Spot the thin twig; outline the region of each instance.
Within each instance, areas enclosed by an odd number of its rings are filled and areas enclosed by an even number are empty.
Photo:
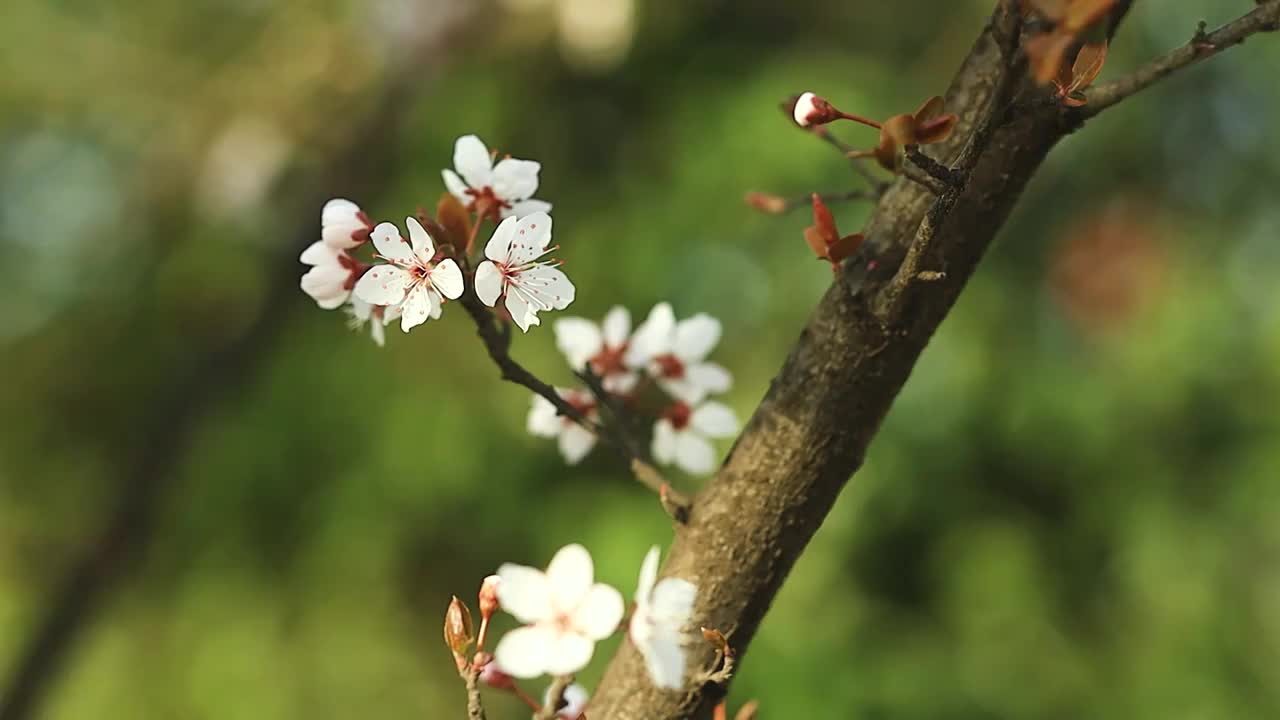
[[[748,194],[748,205],[765,213],[775,215],[782,215],[811,206],[813,194],[809,193],[788,198],[784,198],[774,195],[754,192]],[[875,192],[863,190],[851,190],[842,192],[818,193],[819,199],[824,203],[829,205],[860,200],[876,201],[879,197]]]
[[[487,720],[480,691],[479,675],[482,669],[473,662],[460,673],[464,679],[467,695],[467,704],[468,720]]]
[[[921,151],[918,146],[910,145],[905,148],[906,156],[909,161],[922,170],[930,177],[948,188],[955,188],[963,185],[963,178],[960,174],[935,160]]]
[[[555,720],[564,697],[565,692],[574,679],[572,675],[562,675],[555,678],[549,692],[547,701],[543,705],[540,711],[534,716],[535,720]]]
[[[673,489],[653,464],[648,454],[632,435],[628,412],[617,402],[617,397],[603,387],[601,379],[589,366],[575,373],[588,387],[597,400],[598,405],[610,415],[609,426],[613,428],[618,442],[630,455],[630,465],[637,481],[658,495],[663,507],[672,518],[683,524],[687,519],[690,502],[684,495]]]
[[[808,130],[812,134],[836,149],[849,160],[852,169],[866,181],[871,188],[875,197],[882,196],[891,184],[878,179],[867,167],[865,158],[850,157],[850,153],[856,153],[858,149],[834,136],[826,126],[815,126]]]
[[[1084,118],[1092,117],[1145,89],[1177,71],[1209,58],[1229,48],[1242,43],[1251,35],[1280,30],[1280,0],[1265,0],[1250,12],[1210,33],[1199,30],[1187,44],[1146,64],[1129,75],[1095,86],[1086,92],[1088,103],[1078,111]]]

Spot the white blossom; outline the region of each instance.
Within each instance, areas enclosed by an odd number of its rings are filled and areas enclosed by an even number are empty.
[[[722,331],[720,321],[702,312],[677,323],[670,304],[664,302],[656,305],[632,337],[624,358],[627,365],[634,368],[646,368],[666,392],[687,403],[696,404],[708,395],[727,391],[732,384],[732,376],[722,365],[704,361],[718,342]]]
[[[635,606],[629,626],[629,636],[644,659],[646,667],[655,686],[674,690],[682,688],[686,667],[686,627],[689,623],[697,590],[695,584],[680,578],[668,577],[656,583],[660,549],[655,545],[647,554],[642,565],[635,597]]]
[[[559,450],[567,463],[571,465],[579,463],[593,448],[597,441],[595,434],[580,425],[569,417],[559,415],[556,407],[548,400],[540,395],[534,395],[527,419],[527,431],[536,436],[557,439]],[[595,420],[598,416],[595,399],[588,393],[572,389],[556,388],[556,392],[570,404],[579,410],[589,419]]]
[[[553,324],[557,345],[573,369],[581,371],[590,365],[592,371],[601,378],[603,387],[610,392],[624,394],[633,389],[638,379],[638,374],[626,366],[624,359],[631,329],[631,319],[629,311],[624,306],[615,306],[606,315],[602,323],[598,324],[588,319],[577,317],[567,317],[558,320]]]
[[[330,310],[342,306],[350,296],[355,279],[354,274],[358,263],[344,251],[336,249],[322,241],[316,241],[300,254],[300,261],[312,267],[301,277],[300,288],[314,299],[320,308]]]
[[[322,209],[322,239],[328,246],[341,250],[351,249],[368,240],[372,226],[366,214],[355,203],[341,198],[328,200]]]
[[[380,256],[390,263],[370,268],[355,285],[355,294],[361,299],[374,305],[392,306],[403,303],[401,310],[401,329],[406,332],[430,318],[440,318],[444,298],[455,299],[463,293],[463,276],[456,262],[450,258],[435,262],[435,248],[431,237],[417,220],[411,217],[407,221],[411,242],[405,243],[392,223],[381,223],[372,231],[372,240]]]
[[[477,295],[483,303],[493,308],[500,296],[505,296],[505,306],[515,323],[526,333],[530,326],[540,324],[537,312],[553,309],[564,309],[574,300],[576,289],[565,273],[558,269],[559,261],[540,259],[557,248],[548,246],[551,239],[552,220],[546,213],[538,212],[519,219],[508,217],[499,224],[485,248],[486,259],[476,269],[474,281]]]
[[[466,135],[455,141],[454,164],[456,171],[447,169],[442,171],[443,180],[448,190],[469,209],[489,216],[496,222],[499,218],[520,217],[537,212],[550,212],[552,207],[549,203],[531,198],[538,188],[540,166],[538,162],[507,157],[494,164],[489,150],[476,135]]]
[[[587,549],[575,543],[558,550],[545,572],[523,565],[505,564],[499,568],[498,596],[503,609],[525,625],[508,633],[499,641],[495,651],[495,658],[505,673],[518,678],[533,678],[544,674],[561,675],[576,673],[590,661],[596,642],[614,633],[624,614],[624,604],[621,594],[610,586],[594,582],[592,561]]]
[[[711,401],[705,402],[695,408],[681,401],[677,401],[669,407],[655,424],[651,450],[655,459],[662,464],[673,464],[692,474],[708,474],[714,469],[717,455],[709,438],[732,437],[738,430],[738,421],[733,411],[722,403]]]
[[[576,683],[572,683],[566,687],[561,698],[563,704],[557,711],[556,716],[561,720],[578,720],[586,709],[589,698],[589,694],[585,687]],[[546,705],[552,701],[552,689],[550,685],[544,693],[543,704]]]
[[[387,306],[372,305],[358,297],[353,296],[346,309],[350,317],[348,323],[353,330],[358,330],[369,324],[372,340],[380,347],[385,346],[385,326],[400,318],[401,312],[401,305]]]

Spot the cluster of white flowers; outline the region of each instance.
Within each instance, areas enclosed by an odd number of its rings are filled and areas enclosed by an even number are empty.
[[[599,324],[581,317],[565,317],[554,323],[557,345],[575,371],[589,370],[601,379],[602,388],[636,410],[646,404],[640,396],[651,389],[661,396],[653,427],[652,454],[659,463],[674,464],[689,473],[706,474],[714,470],[716,455],[711,439],[733,436],[739,423],[731,408],[708,397],[731,389],[732,375],[722,366],[706,360],[723,332],[719,321],[703,312],[678,322],[669,303],[660,303],[653,308],[644,322],[632,332],[630,312],[624,307],[613,307]],[[535,395],[526,424],[531,435],[558,438],[560,452],[568,463],[576,464],[588,454],[596,442],[595,436],[568,418],[557,415],[555,407],[544,398]],[[557,388],[562,398],[592,419],[596,418],[595,398],[583,391]]]
[[[515,678],[569,675],[584,669],[591,659],[595,643],[617,632],[625,614],[623,597],[614,587],[595,582],[592,558],[584,547],[574,544],[558,550],[545,572],[531,567],[506,563],[498,571],[497,593],[501,608],[525,625],[504,635],[494,651],[495,670]],[[653,547],[644,558],[627,635],[643,657],[651,679],[656,687],[675,690],[684,685],[688,629],[697,591],[696,586],[686,580],[668,577],[655,584],[659,557],[659,548]],[[577,717],[586,701],[586,692],[580,688],[572,694],[565,693],[573,712],[560,711],[563,717]]]
[[[306,248],[299,260],[311,268],[301,277],[301,287],[322,309],[346,308],[355,329],[370,323],[374,341],[381,346],[385,341],[384,326],[398,319],[404,332],[442,315],[444,303],[460,298],[470,283],[478,299],[491,308],[504,298],[504,310],[523,332],[540,323],[538,312],[567,307],[575,297],[575,286],[559,268],[559,261],[543,258],[558,248],[551,245],[551,204],[531,198],[537,189],[540,163],[506,157],[494,164],[492,155],[479,138],[471,134],[455,141],[454,170],[444,170],[442,176],[447,189],[473,215],[476,225],[488,221],[498,223],[473,274],[466,271],[469,261],[460,247],[444,253],[421,220],[407,218],[408,241],[392,223],[373,224],[358,204],[345,199],[328,200],[321,213],[321,240]],[[373,264],[358,260],[354,253],[368,242],[376,249],[372,259],[386,262]]]

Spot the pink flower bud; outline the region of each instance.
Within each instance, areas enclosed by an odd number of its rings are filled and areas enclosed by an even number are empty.
[[[839,114],[831,104],[823,98],[811,92],[805,92],[797,98],[793,110],[793,118],[797,125],[804,127],[826,124],[838,118]]]
[[[499,607],[498,589],[501,583],[501,578],[496,575],[490,575],[483,580],[479,593],[479,607],[482,618],[487,619],[497,611]]]

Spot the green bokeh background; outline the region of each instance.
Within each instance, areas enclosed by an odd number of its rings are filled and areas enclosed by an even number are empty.
[[[788,126],[775,107],[785,95],[814,88],[852,112],[887,117],[942,89],[984,22],[991,0],[636,2],[631,29],[595,55],[576,49],[572,23],[627,4],[530,0],[505,6],[445,2],[9,0],[0,29],[0,368],[0,676],[7,676],[62,576],[98,537],[122,490],[148,459],[173,453],[146,546],[72,649],[40,718],[461,718],[463,694],[438,631],[450,594],[468,595],[502,561],[543,565],[559,545],[581,541],[594,552],[598,576],[630,594],[644,550],[670,541],[669,524],[619,463],[604,453],[566,469],[551,444],[523,433],[528,393],[499,382],[460,308],[379,350],[297,290],[296,236],[317,231],[320,199],[349,192],[377,218],[398,219],[438,197],[455,136],[475,131],[494,147],[543,162],[541,197],[555,203],[556,238],[580,293],[569,313],[597,318],[618,302],[640,316],[659,300],[721,317],[726,334],[714,357],[736,374],[727,402],[745,417],[760,398],[831,277],[803,245],[804,211],[778,218],[743,208],[747,189],[791,195],[856,188],[858,181],[830,148]],[[758,697],[764,718],[1150,718],[1154,720],[1280,718],[1280,143],[1279,42],[1263,36],[1110,112],[1056,149],[913,375],[868,457],[777,599],[734,684],[733,705]],[[1190,37],[1198,19],[1225,22],[1251,2],[1136,3],[1103,73],[1104,80]],[[413,78],[391,109],[402,122],[346,175],[320,171],[363,122],[391,74]],[[570,380],[547,326],[516,339],[515,355],[553,383]],[[490,695],[491,719],[528,717],[508,696]],[[846,232],[865,220],[866,206],[835,208]],[[216,353],[249,333],[248,352],[224,364]],[[617,639],[580,678],[593,686]],[[875,138],[852,127],[844,138],[868,146]]]

